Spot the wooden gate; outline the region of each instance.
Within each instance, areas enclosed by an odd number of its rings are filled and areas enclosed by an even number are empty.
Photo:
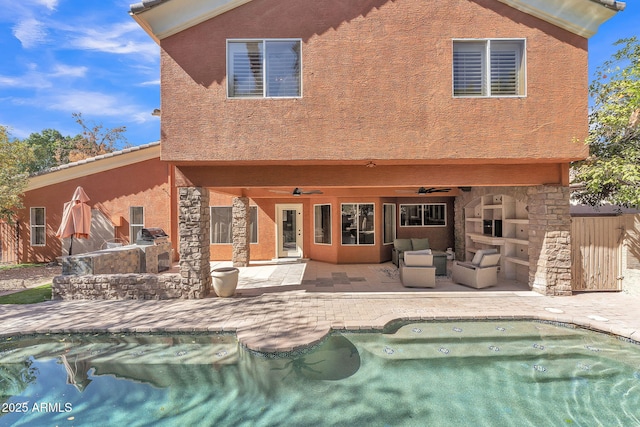
[[[622,248],[625,230],[623,216],[611,216],[609,217],[572,217],[571,235],[572,251],[572,291],[620,291],[622,287]]]
[[[9,264],[17,262],[18,238],[18,224],[9,224],[3,221],[0,221],[0,264]]]

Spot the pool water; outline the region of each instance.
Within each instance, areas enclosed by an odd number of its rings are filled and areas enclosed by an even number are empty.
[[[448,426],[454,425],[495,426],[640,426],[640,346],[607,335],[548,323],[519,321],[473,322],[445,322],[398,323],[385,332],[335,333],[316,348],[288,355],[259,355],[240,348],[234,335],[181,334],[169,335],[45,335],[5,338],[0,342],[0,426],[99,426],[116,425],[139,426]]]

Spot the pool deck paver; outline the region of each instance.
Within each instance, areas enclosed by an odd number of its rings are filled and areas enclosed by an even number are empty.
[[[368,266],[338,266],[309,261],[306,269],[300,270],[299,264],[241,268],[241,281],[236,296],[229,298],[210,297],[199,300],[52,301],[31,305],[0,305],[0,337],[35,333],[110,332],[234,332],[241,343],[249,349],[265,352],[286,352],[321,342],[332,330],[381,330],[390,322],[397,320],[421,321],[479,319],[533,319],[572,324],[621,336],[640,343],[640,296],[623,293],[586,293],[560,297],[545,296],[508,285],[480,292],[441,281],[436,288],[428,291],[403,288],[396,278],[387,279],[371,273]],[[348,293],[336,291],[333,287],[344,286],[338,283],[328,286],[318,278],[328,278],[337,272],[347,272],[348,277],[366,277],[365,281],[353,282]],[[334,275],[339,283],[343,281],[344,275]]]

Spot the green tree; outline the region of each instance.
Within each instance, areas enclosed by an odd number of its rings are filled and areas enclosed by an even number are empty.
[[[27,166],[26,172],[31,174],[64,164],[69,163],[69,154],[74,150],[76,145],[74,139],[68,136],[63,136],[59,131],[52,129],[46,129],[39,133],[33,133],[23,141],[30,146],[34,154],[34,158]]]
[[[628,207],[640,207],[640,43],[637,37],[618,40],[614,45],[620,47],[610,60],[603,63],[596,71],[595,78],[590,87],[590,92],[594,103],[589,117],[590,129],[587,141],[591,154],[585,161],[574,163],[573,170],[574,174],[573,183],[580,184],[574,194],[575,198],[584,203],[596,206],[606,203]]]
[[[121,144],[124,148],[129,146],[125,137],[126,127],[106,128],[101,124],[88,123],[83,117],[81,113],[73,113],[72,117],[82,127],[82,132],[74,137],[64,136],[58,131],[54,129],[46,129],[39,133],[33,133],[23,141],[33,150],[34,154],[32,161],[25,165],[25,171],[32,174],[65,164],[112,152],[116,149],[116,145]]]
[[[22,208],[22,201],[21,197],[28,182],[27,165],[33,161],[33,152],[27,143],[14,139],[10,139],[7,128],[0,125],[0,219],[11,222],[17,209]]]

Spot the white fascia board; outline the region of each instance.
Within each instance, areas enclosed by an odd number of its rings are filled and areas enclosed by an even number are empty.
[[[521,11],[541,19],[559,27],[586,38],[590,38],[597,32],[600,25],[615,15],[617,12],[593,0],[498,0],[501,2]]]
[[[246,3],[252,0],[183,0],[179,1],[167,1],[142,12],[134,14],[133,18],[157,41],[161,40],[217,16]]]
[[[68,181],[126,166],[140,162],[160,157],[160,145],[156,145],[151,147],[112,156],[103,156],[73,163],[67,167],[64,165],[60,168],[43,174],[30,177],[25,192]]]
[[[157,43],[161,40],[217,16],[251,1],[251,0],[175,0],[163,2],[147,10],[132,15],[139,24]],[[525,13],[532,15],[559,27],[586,38],[593,36],[601,25],[618,12],[595,0],[499,0],[499,1]]]

